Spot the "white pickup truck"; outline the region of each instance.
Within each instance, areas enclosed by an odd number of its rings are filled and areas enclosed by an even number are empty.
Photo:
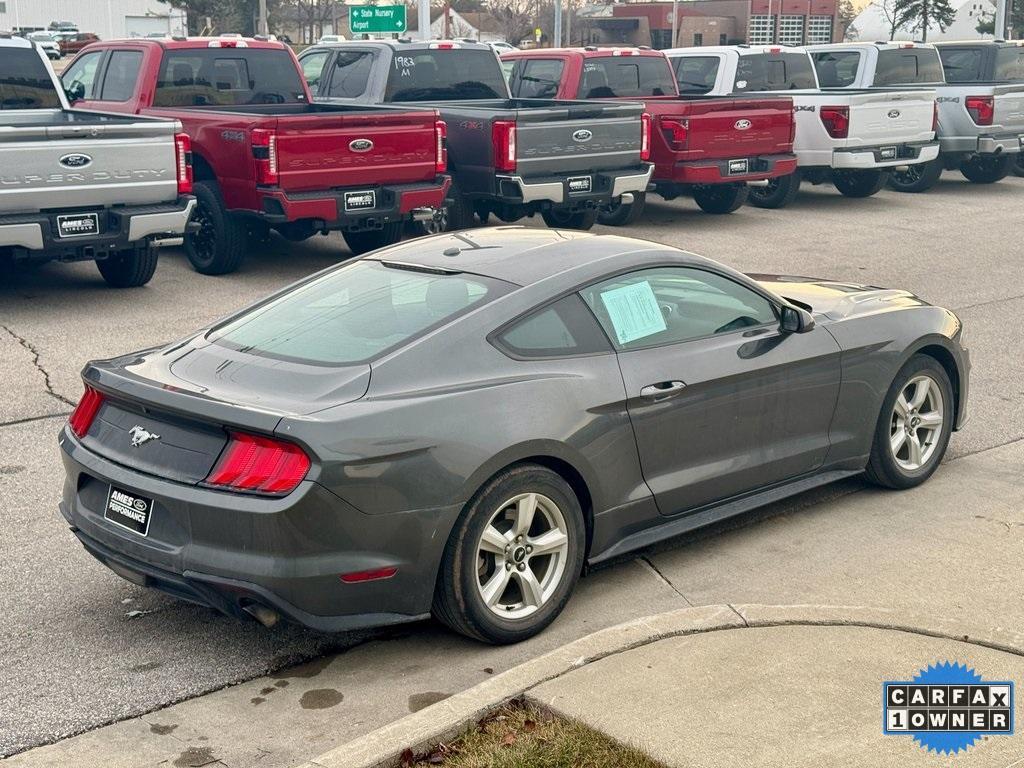
[[[843,43],[808,47],[823,87],[842,89],[882,89],[904,86],[908,91],[920,88],[936,94],[940,155],[935,161],[893,174],[889,181],[891,188],[907,192],[923,192],[935,185],[944,169],[959,170],[972,183],[994,183],[1011,173],[1015,157],[1024,145],[1024,83],[1005,80],[1001,82],[947,82],[938,50],[930,44],[906,42],[891,43]]]
[[[163,239],[182,237],[196,203],[191,193],[192,174],[189,138],[176,121],[69,110],[66,96],[40,47],[25,39],[0,38],[0,263],[94,260],[107,283],[118,288],[143,285],[153,277],[157,262],[156,244]]]
[[[849,92],[822,91],[807,50],[793,47],[741,45],[676,49],[665,51],[674,64],[681,91],[714,95],[761,93],[780,93],[793,98],[796,121],[794,148],[799,167],[793,175],[770,180],[766,185],[750,188],[749,203],[764,208],[780,208],[794,200],[802,180],[816,185],[830,181],[847,197],[870,197],[885,186],[891,170],[903,170],[912,165],[926,163],[938,157],[939,147],[936,137],[935,93],[926,89],[854,89]]]

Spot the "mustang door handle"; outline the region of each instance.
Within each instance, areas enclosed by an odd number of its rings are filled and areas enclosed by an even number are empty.
[[[672,396],[681,392],[686,386],[684,382],[676,380],[661,382],[643,387],[640,391],[641,397],[658,399]]]

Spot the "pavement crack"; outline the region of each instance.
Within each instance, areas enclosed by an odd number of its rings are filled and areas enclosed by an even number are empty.
[[[745,627],[749,628],[750,626],[748,622],[741,612],[740,612],[731,604],[726,604],[729,609],[733,611],[742,622]]]
[[[977,519],[1001,525],[1005,527],[1008,532],[1014,527],[1024,526],[1024,522],[1007,521],[982,515],[974,515],[975,519]]]
[[[15,426],[42,420],[57,418],[65,418],[69,416],[72,411],[63,411],[55,413],[28,417],[8,421],[0,422],[0,428],[11,426]]]
[[[943,463],[952,463],[968,457],[974,456],[989,451],[998,449],[1024,441],[1024,436],[1009,439],[1003,442],[961,454],[953,458],[949,459]]]
[[[4,330],[24,348],[32,357],[32,364],[39,372],[42,375],[47,394],[68,406],[75,407],[76,404],[56,391],[51,379],[51,375],[41,363],[41,354],[37,348],[25,338],[17,334],[8,325],[0,325],[0,328]]]
[[[966,305],[956,308],[952,311],[957,312],[988,306],[1005,302],[1010,302],[1024,299],[1024,294],[1013,296],[993,299]]]
[[[667,578],[654,564],[647,556],[640,556],[639,561],[647,566],[655,575],[684,601],[690,607],[694,607],[694,604]]]

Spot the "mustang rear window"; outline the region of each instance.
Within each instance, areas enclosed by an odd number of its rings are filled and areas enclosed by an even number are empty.
[[[208,338],[215,343],[255,355],[311,364],[342,365],[368,361],[413,339],[506,292],[510,286],[500,281],[474,275],[436,273],[389,266],[377,261],[361,260],[338,268],[302,284],[211,331]]]
[[[38,53],[33,49],[23,49],[5,48],[4,67],[0,74],[0,109],[6,110],[25,109],[56,109],[60,107],[57,91]]]

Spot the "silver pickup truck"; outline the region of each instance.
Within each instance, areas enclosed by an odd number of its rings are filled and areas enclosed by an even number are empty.
[[[938,135],[941,153],[935,160],[891,174],[889,185],[900,192],[924,192],[939,180],[943,170],[959,170],[970,182],[993,183],[1005,177],[1012,171],[1014,161],[1024,145],[1024,83],[1011,81],[955,82],[946,78],[938,50],[932,45],[909,42],[845,43],[808,47],[823,87],[840,89],[875,88],[925,89],[936,93]]]
[[[182,237],[193,209],[190,143],[178,122],[71,110],[43,52],[32,42],[17,38],[0,39],[0,259],[33,262],[94,260],[107,283],[116,287],[140,286],[152,279],[157,263],[157,245],[162,239]]]

